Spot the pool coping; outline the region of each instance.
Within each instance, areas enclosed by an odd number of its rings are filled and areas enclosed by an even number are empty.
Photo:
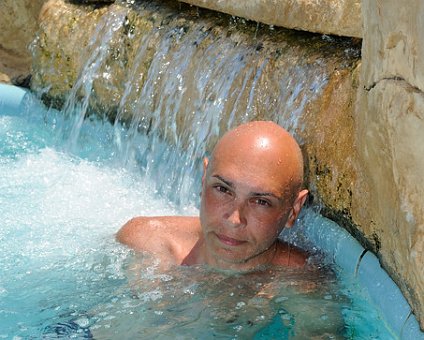
[[[306,237],[313,242],[316,247],[331,257],[340,268],[344,274],[357,278],[362,287],[366,290],[395,336],[403,340],[424,340],[424,333],[420,330],[418,322],[411,308],[398,287],[382,267],[377,257],[371,252],[363,248],[355,238],[334,222],[316,213],[309,212],[302,217]],[[24,99],[29,90],[6,84],[0,84],[0,111],[16,112],[24,103]]]
[[[378,259],[372,252],[363,248],[357,240],[344,229],[334,222],[316,213],[309,212],[302,217],[305,235],[320,250],[332,258],[335,263],[339,266],[343,274],[357,279],[360,284],[368,294],[380,313],[384,318],[387,325],[395,336],[403,340],[417,340],[424,339],[424,333],[420,329],[419,324],[410,306],[405,298],[399,288],[383,268],[382,268]]]
[[[21,105],[23,101],[24,97],[29,91],[25,89],[12,85],[4,84],[0,83],[0,111],[7,110],[16,111]]]

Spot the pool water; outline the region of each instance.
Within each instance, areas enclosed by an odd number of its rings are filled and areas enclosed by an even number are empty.
[[[174,268],[161,270],[155,260],[146,254],[137,254],[114,241],[114,233],[130,218],[137,215],[154,215],[197,214],[196,203],[180,206],[156,190],[154,181],[144,176],[136,161],[123,163],[115,144],[117,127],[94,118],[84,120],[77,143],[70,149],[61,131],[70,123],[58,111],[45,109],[32,95],[27,94],[19,112],[10,109],[0,113],[0,339],[34,339],[45,338],[148,339],[152,338],[215,339],[251,338],[256,339],[298,339],[315,337],[321,339],[392,339],[390,330],[355,281],[344,278],[340,281],[336,270],[317,254],[311,262],[323,261],[320,271],[314,263],[302,270],[288,270],[266,268],[244,275],[217,271],[203,266]],[[137,143],[144,143],[142,135]]]

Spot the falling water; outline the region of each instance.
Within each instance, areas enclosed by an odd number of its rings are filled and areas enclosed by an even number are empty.
[[[99,69],[102,64],[110,52],[109,47],[114,34],[121,26],[126,14],[124,10],[120,12],[111,12],[110,15],[103,17],[90,41],[85,58],[87,60],[80,73],[76,82],[73,86],[66,101],[62,110],[65,117],[69,117],[75,121],[68,132],[65,126],[60,130],[60,135],[67,139],[67,149],[75,149],[82,124],[88,110],[90,99],[93,93],[93,83],[96,78],[103,75],[99,73]]]
[[[177,14],[170,4],[159,5],[154,3],[132,4],[122,2],[103,15],[88,46],[86,61],[79,71],[79,75],[66,100],[63,110],[65,114],[75,120],[72,129],[66,133],[70,150],[76,146],[82,121],[94,110],[105,109],[100,115],[107,114],[109,119],[114,119],[115,132],[114,141],[120,163],[138,169],[156,181],[155,191],[181,204],[194,201],[199,191],[202,158],[207,155],[220,135],[231,127],[250,120],[272,119],[296,135],[303,127],[301,121],[302,114],[320,97],[334,69],[348,67],[358,58],[358,53],[349,42],[338,42],[307,34],[297,34],[207,12],[203,17],[191,9],[186,9]],[[119,97],[114,101],[109,99]]]

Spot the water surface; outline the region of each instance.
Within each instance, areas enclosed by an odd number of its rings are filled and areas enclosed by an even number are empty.
[[[308,337],[371,339],[390,334],[374,308],[368,304],[357,283],[337,280],[337,272],[327,269],[319,271],[313,266],[303,270],[266,269],[245,275],[235,275],[202,266],[190,267],[175,267],[162,271],[151,256],[135,253],[114,241],[114,233],[130,218],[137,215],[197,214],[195,204],[178,206],[155,190],[156,185],[151,178],[147,178],[136,160],[122,164],[116,143],[116,133],[123,130],[95,118],[85,120],[71,152],[61,133],[64,126],[73,125],[54,110],[47,111],[29,96],[23,112],[0,112],[0,263],[0,338],[13,339],[55,338],[94,336],[99,339],[166,338],[255,338],[259,339]],[[138,136],[138,147],[142,148],[144,137]],[[160,162],[162,156],[158,153],[156,161]]]

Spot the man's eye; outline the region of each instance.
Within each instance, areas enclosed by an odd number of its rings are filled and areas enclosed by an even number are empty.
[[[269,202],[266,200],[258,198],[256,198],[255,200],[254,198],[254,203],[260,205],[260,206],[264,206],[268,207],[271,206],[270,202]]]
[[[222,193],[229,193],[229,190],[225,187],[220,185],[216,185],[215,188],[217,190]]]

